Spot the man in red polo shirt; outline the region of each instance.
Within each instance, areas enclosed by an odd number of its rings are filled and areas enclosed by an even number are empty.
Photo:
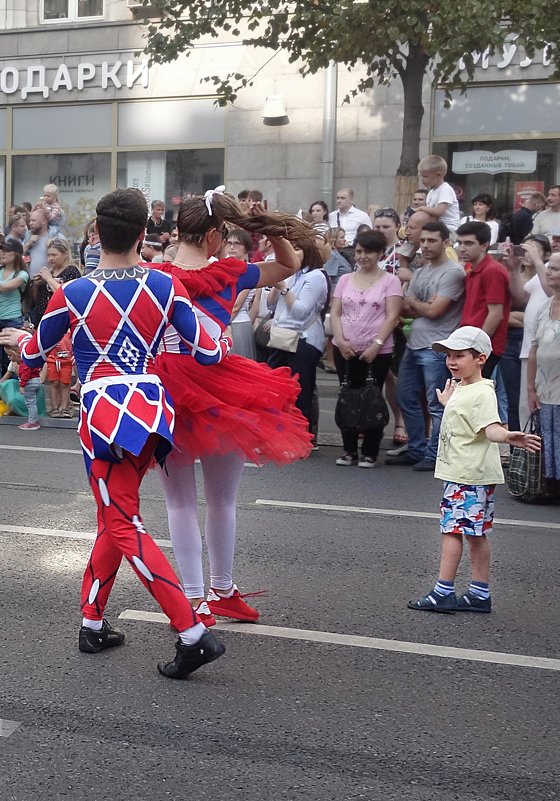
[[[482,373],[485,378],[490,377],[506,346],[509,316],[511,307],[511,297],[509,287],[509,274],[506,268],[487,254],[491,236],[490,226],[482,222],[473,221],[462,224],[457,230],[457,239],[459,247],[459,260],[464,264],[466,276],[465,285],[465,301],[460,326],[474,326],[482,329],[490,336],[492,344],[492,352],[485,363]]]

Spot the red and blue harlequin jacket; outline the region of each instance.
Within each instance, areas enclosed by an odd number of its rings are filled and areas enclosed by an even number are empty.
[[[152,366],[165,328],[171,324],[187,346],[192,357],[201,364],[216,364],[228,354],[231,344],[228,338],[212,338],[200,324],[186,291],[176,278],[137,265],[126,269],[98,269],[83,277],[62,285],[54,294],[34,335],[22,333],[19,342],[24,362],[31,367],[41,366],[50,351],[70,328],[78,377],[82,385],[82,398],[79,431],[88,473],[93,458],[117,462],[122,449],[138,455],[151,433],[160,435],[155,457],[161,461],[171,449],[174,415],[172,404]]]

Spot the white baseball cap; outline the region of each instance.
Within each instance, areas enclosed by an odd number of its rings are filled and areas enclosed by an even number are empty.
[[[440,352],[450,350],[464,350],[473,349],[489,357],[492,351],[492,344],[489,335],[481,329],[473,326],[463,326],[454,331],[447,339],[433,343],[432,349]]]

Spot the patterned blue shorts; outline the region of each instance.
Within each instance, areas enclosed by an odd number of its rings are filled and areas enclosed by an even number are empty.
[[[493,527],[495,485],[464,485],[446,481],[440,508],[440,528],[442,534],[452,534],[479,537],[492,533]]]

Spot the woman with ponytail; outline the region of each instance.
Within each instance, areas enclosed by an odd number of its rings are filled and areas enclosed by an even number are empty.
[[[215,624],[214,614],[254,623],[260,614],[245,602],[233,581],[237,494],[245,460],[286,464],[309,455],[312,445],[305,418],[295,406],[300,387],[287,368],[275,369],[232,354],[223,361],[223,369],[199,371],[193,358],[185,358],[186,348],[171,328],[164,335],[163,351],[156,360],[156,371],[173,399],[176,412],[175,441],[178,449],[169,457],[161,474],[167,505],[170,535],[186,595],[206,626]],[[156,267],[177,277],[187,290],[194,305],[204,312],[203,324],[209,332],[224,331],[229,324],[232,308],[240,291],[276,284],[292,275],[301,267],[294,247],[305,247],[315,262],[321,262],[312,229],[294,216],[265,213],[257,206],[249,216],[221,186],[202,197],[187,198],[177,212],[178,248],[174,260]],[[264,233],[274,244],[275,260],[252,265],[232,257],[210,262],[226,237],[228,224],[252,233]],[[194,465],[195,458],[201,461],[206,503],[205,534],[210,564],[210,590],[206,599],[202,563],[202,540],[197,517],[197,496]]]

